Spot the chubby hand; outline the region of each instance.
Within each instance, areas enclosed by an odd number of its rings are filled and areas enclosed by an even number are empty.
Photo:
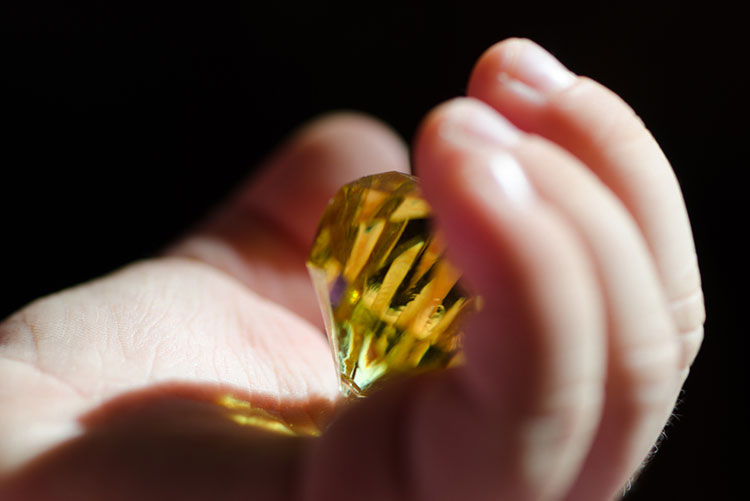
[[[441,104],[425,118],[414,144],[414,167],[449,244],[448,253],[485,305],[466,325],[465,366],[391,384],[365,400],[336,411],[337,382],[304,262],[320,213],[339,185],[373,172],[410,170],[406,148],[388,129],[371,119],[351,114],[330,115],[304,127],[268,161],[268,165],[222,207],[159,258],[136,263],[106,277],[36,301],[0,323],[0,498],[200,499],[239,496],[261,499],[603,500],[613,498],[636,473],[663,429],[701,342],[704,313],[698,267],[684,203],[669,163],[641,121],[619,97],[590,79],[575,76],[533,41],[510,39],[495,45],[479,58],[468,83],[468,96]],[[239,424],[222,398],[229,395],[307,430],[328,427],[321,437],[286,436]]]

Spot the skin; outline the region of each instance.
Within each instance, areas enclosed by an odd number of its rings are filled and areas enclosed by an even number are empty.
[[[682,197],[669,163],[641,121],[621,99],[597,83],[574,75],[532,41],[509,39],[490,48],[479,59],[468,82],[468,95],[439,105],[423,121],[413,147],[414,167],[449,244],[449,256],[484,299],[484,309],[466,325],[466,366],[392,384],[355,405],[339,406],[331,359],[304,262],[320,214],[337,187],[366,174],[391,170],[408,172],[408,151],[390,130],[370,118],[351,114],[329,115],[303,127],[225,204],[161,256],[134,264],[105,277],[35,301],[0,324],[0,499],[186,499],[250,497],[257,499],[426,499],[602,500],[614,498],[638,471],[669,417],[682,384],[701,343],[704,312],[696,255]],[[215,397],[228,392],[296,423],[331,424],[321,438],[288,437],[233,423]]]

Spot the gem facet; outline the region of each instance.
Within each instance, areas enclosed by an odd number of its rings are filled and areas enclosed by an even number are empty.
[[[445,242],[430,227],[431,206],[422,198],[416,178],[395,171],[362,178],[341,188],[331,200],[321,219],[307,265],[318,295],[337,369],[342,393],[347,396],[364,396],[375,384],[388,376],[446,367],[456,363],[460,357],[461,339],[458,327],[462,318],[475,308],[476,301],[462,290],[458,282],[460,274],[443,256]]]

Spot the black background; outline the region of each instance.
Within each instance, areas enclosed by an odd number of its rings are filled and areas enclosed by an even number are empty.
[[[741,405],[747,394],[740,356],[747,348],[742,291],[746,265],[739,240],[746,228],[741,174],[745,166],[747,62],[742,16],[721,2],[704,2],[690,9],[685,3],[606,3],[594,8],[558,3],[554,9],[531,1],[522,6],[469,0],[448,2],[409,1],[391,5],[385,3],[319,2],[167,4],[111,1],[105,7],[72,3],[51,6],[31,3],[1,7],[0,72],[0,211],[0,318],[36,297],[94,277],[157,251],[177,236],[243,178],[290,130],[319,113],[341,108],[366,111],[393,125],[408,141],[424,113],[440,101],[461,94],[474,60],[491,44],[509,36],[528,36],[548,48],[574,71],[595,78],[622,95],[642,117],[671,160],[682,185],[692,221],[704,279],[708,313],[706,340],[664,443],[628,499],[742,499],[729,488],[747,462],[740,443],[748,417]]]

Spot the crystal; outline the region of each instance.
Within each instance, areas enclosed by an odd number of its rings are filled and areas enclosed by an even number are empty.
[[[321,416],[321,409],[309,409],[304,412],[287,405],[284,410],[275,409],[270,405],[252,401],[247,398],[227,393],[218,396],[215,402],[228,411],[224,416],[236,424],[263,430],[270,433],[292,436],[305,436],[312,437],[321,435],[321,427],[312,416]]]
[[[341,392],[346,396],[364,396],[380,382],[392,376],[448,367],[460,362],[461,340],[459,325],[464,316],[476,308],[476,298],[466,293],[459,283],[460,273],[444,256],[444,240],[430,225],[431,208],[422,196],[416,177],[394,171],[362,178],[342,187],[330,201],[320,221],[307,264],[320,304],[340,383]]]

